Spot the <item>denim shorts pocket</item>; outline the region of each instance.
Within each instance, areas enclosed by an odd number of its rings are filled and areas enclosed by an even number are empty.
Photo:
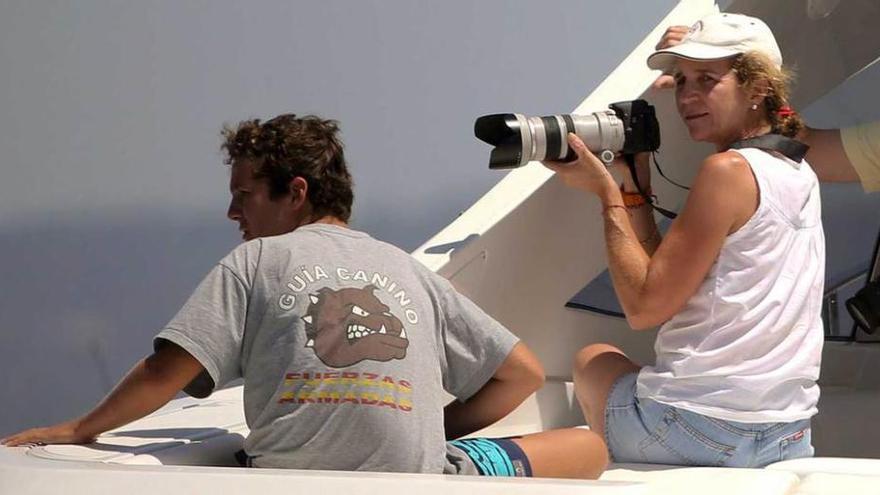
[[[719,441],[718,428],[707,420],[694,413],[689,413],[670,407],[650,436],[640,443],[639,449],[646,462],[702,466],[723,466],[735,451],[736,447]]]
[[[808,457],[812,457],[814,452],[811,442],[811,429],[808,427],[802,429],[779,440],[779,461]]]
[[[767,426],[763,428],[747,428],[739,426],[735,422],[718,419],[710,417],[705,417],[705,419],[726,432],[733,438],[741,438],[755,441],[759,438],[761,438],[776,434],[776,432],[783,429],[787,423],[763,423]]]

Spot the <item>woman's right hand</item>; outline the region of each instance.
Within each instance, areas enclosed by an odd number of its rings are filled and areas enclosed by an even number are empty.
[[[573,133],[568,133],[567,138],[568,144],[576,154],[576,159],[569,162],[549,161],[542,162],[544,166],[554,171],[560,178],[566,186],[596,194],[603,203],[607,203],[613,195],[618,194],[617,185],[605,164],[591,152],[579,137]]]
[[[84,434],[81,430],[79,420],[72,420],[51,426],[38,428],[34,428],[0,439],[0,443],[6,446],[11,447],[29,444],[80,444],[93,442],[95,439],[95,435]]]

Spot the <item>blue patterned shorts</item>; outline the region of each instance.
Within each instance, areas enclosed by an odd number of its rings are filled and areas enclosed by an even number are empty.
[[[495,439],[479,438],[454,440],[449,443],[462,450],[474,463],[480,475],[491,476],[532,477],[532,471],[528,458],[519,446],[510,439],[502,438]]]

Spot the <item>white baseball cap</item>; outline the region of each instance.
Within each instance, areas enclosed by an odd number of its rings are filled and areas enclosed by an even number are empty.
[[[700,61],[722,59],[753,51],[766,55],[779,69],[783,65],[781,52],[769,27],[759,19],[740,14],[724,13],[716,13],[705,17],[695,23],[679,44],[655,52],[648,57],[647,63],[650,68],[662,70],[667,73],[671,72],[677,57]]]

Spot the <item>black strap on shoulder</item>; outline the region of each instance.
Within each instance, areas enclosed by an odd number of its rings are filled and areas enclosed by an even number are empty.
[[[767,134],[741,140],[730,145],[730,149],[756,148],[768,151],[775,151],[785,156],[795,162],[801,162],[809,149],[808,145],[794,139],[778,134]],[[672,219],[676,218],[677,214],[656,205],[653,198],[645,193],[638,181],[634,161],[634,155],[626,154],[624,156],[637,190],[652,208],[668,218]],[[664,178],[669,179],[660,171]]]
[[[778,134],[766,134],[759,136],[745,139],[735,142],[729,146],[732,149],[756,148],[768,151],[775,151],[785,156],[796,163],[802,161],[810,147],[800,141]]]

